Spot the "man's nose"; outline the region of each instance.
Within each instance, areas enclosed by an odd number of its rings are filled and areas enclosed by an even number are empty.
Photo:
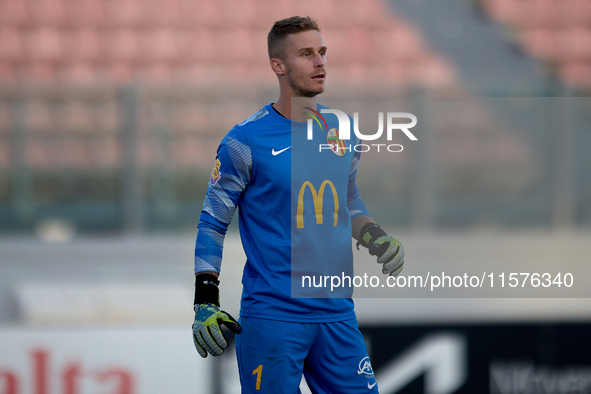
[[[317,54],[315,60],[315,67],[320,68],[324,67],[326,63],[326,60],[323,55]]]

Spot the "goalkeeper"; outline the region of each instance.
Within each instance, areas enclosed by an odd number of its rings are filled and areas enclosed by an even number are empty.
[[[309,110],[321,111],[315,97],[323,92],[326,75],[326,48],[316,21],[308,17],[293,17],[276,22],[268,35],[268,48],[271,68],[278,77],[280,92],[277,102],[267,105],[228,133],[219,146],[201,215],[195,250],[195,288],[193,336],[196,349],[202,357],[220,355],[228,345],[220,327],[225,325],[236,334],[236,349],[242,393],[297,393],[303,374],[313,393],[377,393],[378,389],[363,338],[358,328],[352,297],[292,298],[292,252],[303,245],[306,259],[319,266],[333,264],[352,268],[352,236],[375,257],[385,275],[398,275],[403,268],[404,250],[400,242],[386,234],[370,217],[359,194],[356,179],[360,154],[347,150],[326,150],[296,167],[293,163],[292,124],[307,121],[302,112],[292,113],[291,99],[298,96]],[[224,237],[237,206],[241,239],[247,259],[242,278],[243,288],[239,321],[220,309],[218,285]],[[318,143],[327,142],[327,131],[339,126],[336,120],[327,116],[327,130],[314,126],[314,141],[307,141],[318,150]],[[334,205],[316,206],[325,189],[332,191]]]

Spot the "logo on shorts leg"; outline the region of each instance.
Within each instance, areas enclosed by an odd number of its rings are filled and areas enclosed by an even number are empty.
[[[368,356],[365,356],[360,362],[358,372],[357,370],[358,375],[364,373],[367,379],[368,378],[373,377],[374,373]]]

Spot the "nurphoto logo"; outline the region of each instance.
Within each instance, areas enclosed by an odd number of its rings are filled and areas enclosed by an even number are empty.
[[[307,140],[313,140],[313,128],[314,120],[320,126],[320,130],[323,131],[323,124],[328,129],[327,123],[322,114],[333,114],[337,117],[339,126],[338,129],[330,129],[339,141],[344,141],[340,144],[329,140],[327,144],[319,144],[319,152],[326,149],[341,155],[346,151],[365,152],[372,150],[380,151],[380,148],[384,148],[389,152],[402,152],[403,146],[399,144],[365,143],[346,145],[345,141],[351,139],[351,125],[350,118],[345,112],[335,109],[321,109],[319,113],[309,108],[305,108],[312,112],[304,112],[311,117],[307,122]],[[387,112],[386,117],[386,136],[388,141],[392,141],[394,132],[400,131],[412,141],[417,141],[416,136],[409,130],[417,125],[417,117],[411,113],[403,112]],[[359,128],[359,113],[354,111],[353,118],[353,130],[356,137],[363,141],[374,141],[380,138],[384,131],[384,112],[378,112],[378,130],[373,134],[362,134]],[[410,122],[400,123],[394,119],[406,119]]]

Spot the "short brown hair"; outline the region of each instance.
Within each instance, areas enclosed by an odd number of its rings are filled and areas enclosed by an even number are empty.
[[[283,57],[282,45],[285,39],[289,34],[293,34],[311,30],[315,30],[321,32],[317,21],[308,16],[304,17],[295,16],[289,18],[283,19],[275,22],[269,33],[267,38],[269,59],[278,58],[282,59]]]

